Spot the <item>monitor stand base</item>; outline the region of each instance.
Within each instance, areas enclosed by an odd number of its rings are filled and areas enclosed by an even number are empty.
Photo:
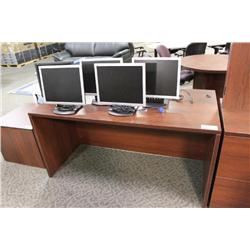
[[[134,113],[119,113],[112,111],[107,112],[111,115],[116,116],[124,117],[127,116],[125,117],[132,116],[134,115]]]
[[[132,116],[136,113],[136,109],[134,107],[128,106],[112,105],[108,112],[110,115],[123,117]]]
[[[97,106],[107,106],[109,105],[100,104],[95,100],[93,99],[91,104]]]
[[[82,107],[82,105],[56,105],[53,111],[54,114],[61,115],[73,115],[77,113]]]

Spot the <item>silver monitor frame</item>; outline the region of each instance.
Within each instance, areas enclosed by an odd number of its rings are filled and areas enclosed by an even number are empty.
[[[136,62],[136,60],[155,61],[157,60],[162,61],[174,61],[174,60],[178,62],[177,75],[177,85],[176,94],[175,96],[161,95],[147,95],[147,93],[146,92],[146,97],[153,98],[171,99],[180,99],[180,80],[181,66],[181,62],[180,58],[172,57],[149,57],[135,58],[136,57],[132,58],[132,63],[145,63],[143,62]],[[145,66],[146,68],[146,65]],[[147,83],[146,84],[147,86]]]
[[[49,65],[45,66],[40,66],[39,69],[39,73],[41,82],[42,92],[44,100],[44,103],[50,104],[73,105],[85,105],[86,103],[84,92],[83,78],[82,75],[82,69],[80,66],[80,65]],[[65,68],[75,68],[79,69],[80,83],[81,90],[82,102],[63,102],[51,101],[47,101],[46,94],[44,90],[44,85],[42,73],[42,69],[52,69],[50,68],[55,68],[53,69],[60,68],[58,69]]]
[[[83,64],[84,62],[99,61],[111,61],[109,60],[115,61],[119,61],[121,65],[123,63],[123,59],[121,58],[111,58],[113,57],[105,58],[101,58],[95,57],[97,58],[83,58],[79,60],[81,68],[83,69]],[[85,92],[85,95],[97,96],[97,93],[91,93]],[[83,85],[84,83],[84,76],[83,78]],[[83,77],[83,74],[82,75]]]
[[[94,65],[95,69],[96,86],[97,94],[97,100],[98,104],[103,105],[117,105],[136,106],[146,106],[146,92],[145,65],[144,63],[132,63],[134,64],[128,63],[117,64],[113,63],[108,63],[104,64],[96,64]],[[97,67],[109,67],[107,66],[122,67],[129,67],[138,66],[142,68],[142,102],[140,103],[132,103],[114,102],[105,102],[100,100],[99,86],[99,82],[98,77]]]

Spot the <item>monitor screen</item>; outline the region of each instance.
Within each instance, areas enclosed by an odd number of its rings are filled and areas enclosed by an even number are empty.
[[[57,62],[43,62],[35,63],[35,66],[37,78],[39,85],[41,93],[42,97],[43,96],[42,92],[41,81],[39,71],[39,67],[42,66],[50,66],[65,65],[70,65],[74,63],[70,61],[69,62],[63,61],[59,61]]]
[[[70,105],[79,104],[83,104],[85,103],[83,83],[81,73],[81,67],[76,65],[65,65],[61,66],[39,66],[39,72],[41,80],[42,90],[44,99],[46,103],[66,104]]]
[[[138,105],[145,105],[146,100],[145,95],[145,64],[129,64],[125,63],[120,65],[116,64],[95,64],[95,71],[97,83],[97,98],[99,103],[110,105],[108,104],[129,105],[133,106]]]
[[[134,58],[133,61],[135,63],[146,63],[146,93],[147,97],[170,98],[177,99],[179,98],[180,76],[180,60],[177,58]]]
[[[96,94],[96,86],[95,75],[94,64],[97,63],[122,63],[122,58],[111,58],[107,59],[103,58],[104,59],[83,59],[81,62],[82,67],[83,77],[84,84],[85,94]]]

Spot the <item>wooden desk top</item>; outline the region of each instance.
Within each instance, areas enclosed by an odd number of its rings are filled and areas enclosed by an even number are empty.
[[[227,70],[228,59],[228,55],[208,55],[205,54],[201,55],[196,55],[183,57],[181,63],[183,67],[199,72],[216,73],[225,73]]]
[[[183,92],[185,97],[183,101],[179,102],[174,101],[170,101],[167,112],[161,113],[156,109],[149,109],[146,111],[137,111],[136,115],[131,117],[117,117],[109,115],[107,106],[101,106],[87,105],[76,114],[71,116],[53,114],[54,105],[37,105],[30,113],[31,116],[36,116],[48,118],[76,121],[83,121],[93,123],[99,123],[104,124],[124,126],[170,130],[177,131],[193,132],[209,134],[216,134],[221,132],[220,120],[218,111],[216,95],[214,90],[190,90],[191,95],[192,94],[194,103],[191,104],[187,94]],[[206,95],[210,95],[209,99]]]
[[[225,134],[228,135],[237,136],[250,137],[250,113],[248,112],[242,112],[230,111],[223,109],[222,110],[224,125]]]

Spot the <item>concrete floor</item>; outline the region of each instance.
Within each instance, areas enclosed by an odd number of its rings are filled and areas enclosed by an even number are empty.
[[[1,113],[4,114],[27,102],[33,102],[33,98],[32,96],[28,96],[18,95],[8,94],[9,91],[16,88],[21,86],[35,79],[34,65],[30,64],[21,68],[2,68],[1,73],[2,73],[1,78],[1,86],[2,98],[1,102],[2,104],[2,108]]]
[[[20,95],[12,94],[7,93],[12,90],[30,82],[36,80],[36,76],[34,63],[32,63],[19,68],[13,67],[1,67],[1,73],[0,96],[1,108],[0,110],[2,115],[16,108],[25,103],[27,103],[34,102],[34,98],[31,96]],[[53,59],[47,59],[43,61],[50,61]]]

